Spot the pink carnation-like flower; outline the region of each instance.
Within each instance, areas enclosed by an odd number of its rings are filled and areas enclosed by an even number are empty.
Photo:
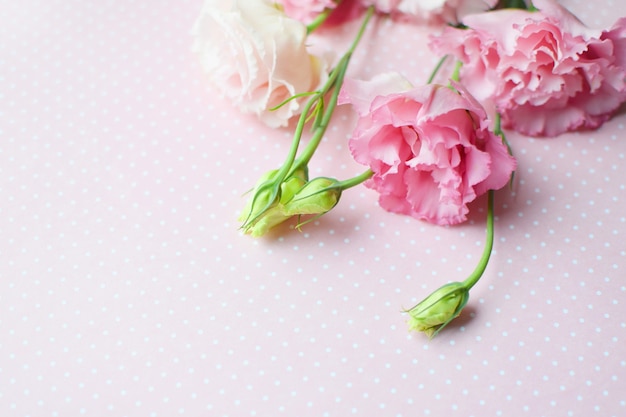
[[[464,16],[472,13],[476,13],[488,10],[492,8],[497,4],[498,0],[361,0],[365,6],[374,5],[381,12],[389,14],[402,19],[414,20],[420,22],[436,24],[447,23],[459,23]]]
[[[290,17],[305,23],[309,23],[317,16],[326,9],[334,9],[337,4],[334,0],[277,0],[277,3],[282,5],[286,14]]]
[[[446,28],[441,35],[432,39],[431,48],[439,54],[452,54],[464,63],[459,78],[478,100],[490,100],[502,116],[503,126],[533,136],[552,136],[581,128],[598,128],[626,99],[626,18],[620,18],[610,30],[590,30],[565,9],[552,0],[534,0],[533,4],[541,10],[537,12],[510,9],[467,16],[463,21],[470,29]]]
[[[375,174],[364,184],[380,193],[379,204],[386,210],[411,216],[441,225],[450,225],[463,222],[469,210],[467,204],[490,189],[498,189],[505,185],[515,167],[515,161],[509,154],[501,139],[489,130],[490,123],[482,106],[459,85],[454,86],[458,91],[439,85],[413,87],[405,80],[395,74],[383,74],[368,82],[347,79],[341,94],[341,103],[351,102],[359,114],[358,122],[349,143],[352,154],[356,161],[369,167]]]
[[[286,126],[291,117],[300,114],[302,100],[292,100],[276,110],[270,110],[292,96],[317,89],[326,80],[325,63],[308,52],[306,28],[303,23],[288,17],[276,5],[273,0],[206,0],[201,13],[194,26],[195,43],[194,50],[199,54],[203,67],[215,87],[234,102],[243,112],[255,114],[270,127]]]

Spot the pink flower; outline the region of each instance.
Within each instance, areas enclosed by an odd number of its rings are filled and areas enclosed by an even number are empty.
[[[276,110],[270,110],[294,95],[317,89],[326,78],[325,65],[322,61],[308,52],[306,44],[307,39],[306,28],[303,23],[287,17],[275,4],[273,0],[206,0],[200,16],[197,20],[193,29],[195,37],[194,50],[199,54],[203,67],[214,86],[244,112],[256,114],[264,122],[271,127],[286,126],[291,117],[300,114],[302,100],[292,100]]]
[[[454,85],[458,92],[440,85],[429,85],[412,88],[407,81],[396,75],[384,74],[368,82],[351,80],[346,80],[341,97],[341,103],[351,102],[360,115],[349,146],[356,161],[369,167],[375,174],[364,184],[380,193],[379,203],[386,210],[411,216],[441,225],[457,224],[464,221],[469,210],[466,205],[490,189],[498,189],[505,185],[515,167],[515,162],[500,138],[489,131],[490,123],[482,106],[459,85]]]
[[[337,26],[341,24],[354,19],[361,15],[365,8],[360,0],[276,0],[283,8],[286,14],[290,17],[306,24],[310,23],[324,11],[328,9],[332,10],[329,15],[323,23],[322,27],[328,27]]]
[[[431,48],[439,54],[452,54],[464,63],[459,78],[472,94],[480,100],[490,100],[502,116],[503,126],[533,136],[552,136],[581,128],[598,128],[626,99],[626,18],[620,18],[610,30],[599,31],[587,28],[569,12],[552,0],[534,0],[533,4],[541,10],[537,12],[510,9],[467,16],[462,22],[471,28],[467,30],[448,28],[438,37],[432,39]]]
[[[498,0],[362,0],[365,5],[375,5],[380,12],[386,13],[405,20],[412,20],[424,23],[440,24],[443,23],[459,23],[464,15],[485,11],[493,7],[497,4]]]
[[[322,12],[326,9],[334,9],[337,5],[336,1],[332,0],[277,0],[278,3],[282,5],[286,14],[290,17],[305,23],[309,23]]]

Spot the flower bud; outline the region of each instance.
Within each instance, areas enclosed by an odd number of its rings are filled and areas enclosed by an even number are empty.
[[[245,233],[255,237],[259,237],[267,233],[270,229],[291,217],[291,215],[285,213],[284,208],[284,204],[292,199],[296,193],[305,185],[307,176],[306,169],[300,169],[279,184],[275,182],[275,178],[279,170],[273,170],[266,173],[261,177],[255,187],[254,194],[248,201],[238,220],[244,222],[242,227]],[[279,187],[279,191],[277,195],[273,195],[275,187]]]
[[[269,184],[276,174],[279,171],[275,169],[265,173],[260,177],[255,186],[253,195],[247,200],[246,204],[239,217],[239,221],[246,222],[256,214],[259,210],[268,205],[271,204],[271,198],[272,188],[268,186],[264,188],[264,186]]]
[[[243,228],[245,233],[250,235],[253,237],[260,237],[266,234],[269,230],[290,218],[292,216],[286,216],[283,211],[281,205],[275,205],[265,211],[253,222],[247,225]]]
[[[422,301],[412,308],[406,311],[410,317],[408,322],[409,330],[414,330],[423,332],[430,338],[434,337],[441,330],[453,319],[459,315],[469,298],[469,291],[465,284],[458,282],[452,282],[441,287],[432,293]]]
[[[290,201],[285,204],[285,213],[289,215],[307,215],[314,214],[321,215],[332,209],[338,202],[342,192],[341,188],[337,186],[338,181],[334,179],[323,177],[319,177],[313,179],[305,184],[293,197]]]

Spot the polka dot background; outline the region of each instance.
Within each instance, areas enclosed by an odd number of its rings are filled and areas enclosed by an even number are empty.
[[[373,192],[362,187],[347,191],[334,211],[297,232],[290,223],[266,238],[256,240],[240,234],[236,218],[245,193],[262,173],[280,163],[289,145],[290,129],[272,130],[237,112],[210,89],[191,50],[190,28],[200,9],[201,0],[161,1],[0,0],[0,416],[17,416],[481,416],[626,416],[626,245],[625,183],[626,121],[623,110],[599,130],[543,140],[509,134],[519,162],[516,186],[496,193],[496,243],[491,262],[462,315],[434,340],[408,333],[402,311],[445,282],[463,279],[472,271],[482,251],[484,236],[484,198],[473,204],[470,221],[457,227],[438,227],[382,211]],[[417,84],[425,81],[436,60],[424,45],[429,30],[379,20],[370,28],[349,71],[363,78],[384,70],[399,69]],[[345,142],[355,118],[349,109],[340,109],[311,166],[312,175],[353,176],[362,169],[352,161]],[[588,26],[607,27],[626,12],[622,0],[563,0]],[[332,34],[349,40],[355,27],[349,25]]]

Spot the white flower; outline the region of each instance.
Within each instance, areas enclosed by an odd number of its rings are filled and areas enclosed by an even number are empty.
[[[206,0],[202,11],[193,28],[195,39],[193,49],[200,57],[202,65],[214,86],[244,112],[258,115],[261,120],[271,127],[286,126],[289,119],[299,113],[303,99],[293,100],[276,110],[269,110],[294,95],[315,90],[326,78],[326,67],[322,61],[308,52],[306,47],[307,33],[304,24],[288,17],[272,0]]]

